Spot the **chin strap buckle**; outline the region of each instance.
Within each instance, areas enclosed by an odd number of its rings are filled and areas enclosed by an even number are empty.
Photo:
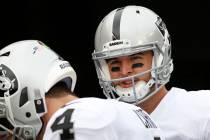
[[[22,140],[36,140],[36,136],[35,129],[31,126],[27,126],[27,125],[25,126],[16,126],[13,131],[13,140],[16,140],[14,139],[18,138]]]

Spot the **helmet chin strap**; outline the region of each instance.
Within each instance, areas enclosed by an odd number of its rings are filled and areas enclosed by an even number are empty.
[[[128,88],[123,88],[119,86],[116,86],[116,93],[117,93],[119,97],[120,95],[119,100],[131,103],[136,102],[136,103],[140,100],[144,98],[149,92],[150,91],[150,87],[155,83],[154,79],[150,79],[147,83],[144,81],[143,80],[139,81],[134,85],[134,81],[133,84],[133,86]]]

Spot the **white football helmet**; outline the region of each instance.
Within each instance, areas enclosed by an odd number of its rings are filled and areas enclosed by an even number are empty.
[[[172,71],[173,71],[173,65],[171,57],[171,46],[170,37],[165,25],[161,18],[155,13],[151,10],[147,8],[140,6],[128,6],[116,9],[112,11],[107,15],[104,18],[100,23],[96,31],[95,38],[95,49],[92,55],[95,65],[100,85],[104,93],[107,98],[116,98],[123,101],[131,103],[138,104],[144,101],[153,95],[164,85],[168,82]],[[151,69],[142,73],[126,77],[115,79],[111,79],[107,63],[106,62],[107,59],[114,58],[122,56],[126,56],[145,51],[153,51],[153,60]],[[127,88],[123,88],[118,86],[114,86],[113,82],[120,81],[123,80],[131,80],[133,84],[133,87]],[[134,81],[135,77],[140,77],[147,73],[151,73],[151,79],[148,81],[140,81],[136,83]]]
[[[0,50],[0,119],[6,118],[14,128],[15,135],[23,139],[30,139],[36,137],[40,131],[43,125],[41,118],[47,111],[45,100],[45,95],[56,83],[61,82],[65,82],[71,91],[73,91],[76,83],[76,74],[74,70],[69,63],[70,62],[64,60],[52,50],[43,43],[39,41],[35,40],[24,40],[11,44]],[[7,126],[0,124],[0,128],[10,131],[11,128],[7,128]]]

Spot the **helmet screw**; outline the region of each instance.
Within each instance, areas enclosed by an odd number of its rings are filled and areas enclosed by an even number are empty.
[[[39,100],[37,100],[37,104],[40,105],[41,103],[41,101]]]

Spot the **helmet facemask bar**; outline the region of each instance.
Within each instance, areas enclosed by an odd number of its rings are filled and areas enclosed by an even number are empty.
[[[137,104],[144,101],[153,95],[164,85],[169,81],[171,70],[166,72],[170,73],[168,75],[168,76],[163,79],[159,77],[163,77],[161,73],[166,69],[171,69],[169,68],[172,64],[172,60],[167,56],[164,55],[166,54],[162,51],[161,47],[159,47],[157,43],[151,43],[151,44],[135,46],[136,47],[130,47],[130,49],[124,49],[123,52],[127,51],[127,53],[119,53],[121,52],[115,53],[122,50],[118,49],[113,51],[111,50],[95,53],[93,53],[93,58],[98,76],[100,85],[103,90],[104,93],[107,98],[112,98],[122,100],[124,101],[123,97],[118,95],[115,86],[113,86],[113,83],[116,82],[130,79],[132,82],[132,89],[133,99],[129,101],[130,100],[126,100],[126,102]],[[125,56],[140,52],[151,51],[149,50],[153,50],[154,55],[153,57],[152,68],[146,71],[128,77],[115,79],[111,79],[109,74],[108,67],[104,59],[112,58],[117,57],[121,54],[120,56]],[[149,90],[147,94],[146,94],[140,98],[137,95],[137,93],[135,84],[135,78],[141,77],[149,73],[151,73],[151,79],[149,80],[144,84],[145,90]],[[159,60],[162,55],[162,59],[161,63],[159,63],[153,60]],[[103,55],[106,54],[108,55]],[[166,59],[169,58],[168,60]]]

